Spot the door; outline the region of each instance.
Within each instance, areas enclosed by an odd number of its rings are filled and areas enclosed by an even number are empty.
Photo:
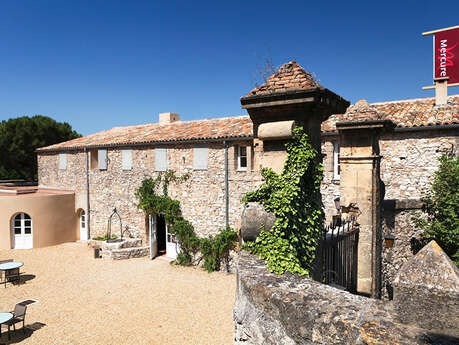
[[[13,232],[14,242],[13,249],[28,249],[33,248],[33,240],[32,225],[32,221],[29,215],[24,213],[19,213],[14,217],[13,224]]]
[[[151,259],[155,258],[158,254],[158,247],[157,226],[157,217],[155,216],[150,215],[148,216],[149,220],[149,231],[150,255],[150,259]]]
[[[175,260],[180,249],[178,243],[174,234],[169,233],[167,223],[165,227],[166,231],[166,256]]]
[[[79,221],[80,227],[80,240],[83,241],[87,241],[88,239],[87,225],[85,212],[83,209],[80,213],[80,217]]]

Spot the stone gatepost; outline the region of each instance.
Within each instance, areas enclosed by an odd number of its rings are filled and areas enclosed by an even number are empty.
[[[344,112],[349,105],[349,102],[320,85],[312,76],[294,61],[285,64],[263,84],[257,87],[241,98],[242,108],[247,109],[253,123],[254,141],[254,165],[257,169],[263,167],[269,167],[279,173],[282,169],[286,158],[285,143],[292,135],[292,128],[294,124],[302,126],[308,134],[314,148],[320,153],[321,122],[332,114]]]
[[[391,121],[381,120],[381,116],[372,109],[366,101],[359,101],[346,112],[342,117],[344,121],[336,124],[340,137],[340,203],[343,216],[355,216],[360,229],[359,236],[357,274],[357,292],[377,298],[380,297],[381,248],[382,244],[380,223],[381,203],[384,193],[380,176],[379,137],[383,131],[393,130],[394,125]]]

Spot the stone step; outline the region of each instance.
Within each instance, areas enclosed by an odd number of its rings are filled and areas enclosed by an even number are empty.
[[[147,256],[149,253],[149,247],[132,247],[128,248],[124,248],[108,250],[103,250],[102,253],[102,257],[105,258],[110,258],[114,260],[120,260],[134,258]]]

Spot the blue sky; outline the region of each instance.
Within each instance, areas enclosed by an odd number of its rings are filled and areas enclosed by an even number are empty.
[[[322,84],[352,102],[364,97],[370,102],[432,96],[433,91],[422,91],[420,87],[432,84],[432,37],[421,37],[421,32],[459,24],[459,1],[443,1],[440,9],[433,1],[335,1],[226,1],[43,1],[5,0],[0,2],[0,120],[26,115],[42,114],[71,124],[74,129],[85,135],[117,126],[156,122],[160,112],[178,112],[183,120],[238,115],[246,113],[240,107],[239,98],[252,88],[265,58],[271,58],[274,65],[278,66],[287,61],[296,60],[307,70],[316,74]],[[457,87],[449,90],[450,95],[459,93]]]

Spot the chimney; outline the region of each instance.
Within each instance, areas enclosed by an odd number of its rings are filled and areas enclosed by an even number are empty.
[[[436,78],[434,79],[435,83],[435,105],[438,106],[446,105],[447,103],[448,90],[447,87],[448,87],[447,82],[449,79],[449,77],[445,77],[441,78]]]
[[[175,113],[167,112],[165,113],[160,113],[159,116],[159,123],[162,124],[166,124],[176,122],[174,121],[179,121],[179,114]]]

